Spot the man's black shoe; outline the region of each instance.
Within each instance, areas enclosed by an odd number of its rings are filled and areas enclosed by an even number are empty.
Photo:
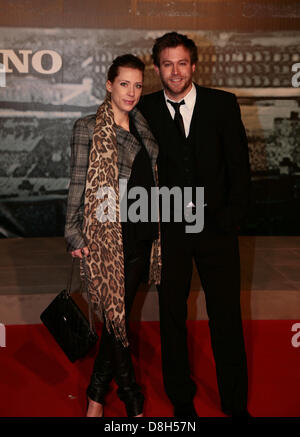
[[[194,418],[199,417],[194,407],[194,404],[192,403],[187,403],[189,404],[178,405],[174,407],[174,417],[185,417]]]
[[[248,411],[247,409],[238,411],[223,410],[223,413],[229,416],[233,417],[246,418],[250,418],[252,417]]]

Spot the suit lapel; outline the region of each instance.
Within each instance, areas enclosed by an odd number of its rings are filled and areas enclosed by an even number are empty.
[[[199,135],[199,134],[201,130],[201,126],[205,126],[205,120],[207,116],[207,108],[205,96],[201,88],[201,87],[196,84],[195,83],[196,88],[196,92],[197,92],[195,104],[190,126],[189,137],[195,137],[198,145]]]
[[[207,163],[207,155],[208,151],[211,147],[211,129],[212,109],[207,98],[207,94],[203,88],[196,84],[197,95],[189,133],[189,137],[192,141],[191,146],[193,149],[195,164],[197,168],[197,178],[207,170],[204,163]]]

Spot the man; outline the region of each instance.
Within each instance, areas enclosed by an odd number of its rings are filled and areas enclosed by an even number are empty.
[[[239,221],[243,218],[249,199],[250,176],[247,139],[240,115],[240,110],[235,95],[224,91],[201,87],[193,83],[192,78],[197,62],[197,49],[194,42],[183,35],[171,31],[157,39],[153,49],[154,67],[162,82],[163,90],[144,96],[139,106],[159,144],[158,172],[160,186],[175,187],[194,187],[192,201],[183,206],[183,218],[188,211],[194,211],[204,206],[198,204],[195,195],[195,187],[204,187],[205,206],[204,211],[204,229],[197,233],[187,233],[185,219],[180,224],[173,218],[170,223],[162,223],[162,277],[159,294],[163,377],[166,392],[174,407],[174,417],[197,417],[193,402],[196,391],[196,386],[190,375],[186,332],[187,303],[192,273],[192,261],[195,260],[205,295],[213,353],[215,360],[222,412],[232,416],[247,416],[247,367],[240,308],[240,269],[237,231]]]

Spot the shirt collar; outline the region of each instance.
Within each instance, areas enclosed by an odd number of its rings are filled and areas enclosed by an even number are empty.
[[[196,98],[196,88],[193,82],[192,83],[192,87],[190,91],[188,93],[183,99],[188,110],[193,109],[195,104]],[[164,96],[167,104],[167,100],[169,100],[174,101],[167,96],[165,90],[164,91]]]

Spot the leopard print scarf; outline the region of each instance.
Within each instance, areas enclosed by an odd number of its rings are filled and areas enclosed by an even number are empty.
[[[120,220],[119,190],[118,149],[114,127],[114,118],[111,103],[110,93],[99,107],[96,116],[96,123],[89,158],[89,165],[87,173],[84,206],[83,232],[88,243],[89,256],[85,258],[86,270],[80,262],[80,272],[83,280],[87,271],[87,283],[93,309],[105,322],[109,333],[113,332],[116,337],[126,348],[129,344],[126,332],[124,295],[125,297],[124,264],[122,233],[122,228]],[[99,213],[99,207],[103,209],[103,201],[109,202],[107,196],[102,200],[97,197],[98,188],[108,187],[114,191],[116,197],[113,209],[116,220],[103,222]],[[152,247],[150,263],[149,282],[159,283],[161,268],[160,233],[159,239],[154,241]],[[156,170],[156,183],[157,179],[157,168]],[[104,209],[104,213],[108,211]]]

